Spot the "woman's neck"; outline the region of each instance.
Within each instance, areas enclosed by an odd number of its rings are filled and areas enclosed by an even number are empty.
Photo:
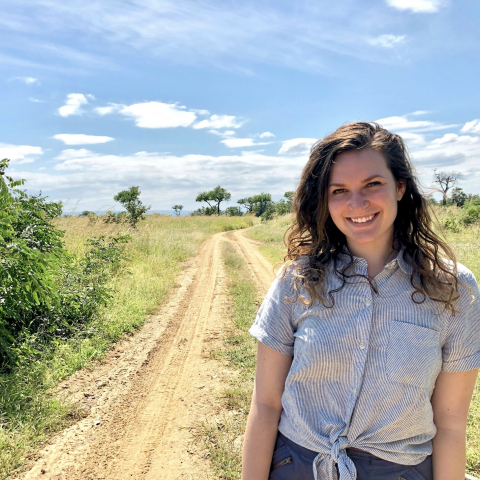
[[[372,278],[376,277],[384,268],[387,263],[395,258],[397,250],[391,241],[382,245],[351,245],[347,240],[347,245],[352,255],[365,259],[367,263],[367,268],[368,276]]]

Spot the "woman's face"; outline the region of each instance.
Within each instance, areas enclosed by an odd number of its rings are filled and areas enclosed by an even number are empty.
[[[391,243],[393,232],[393,224],[397,214],[397,203],[402,197],[405,191],[405,183],[396,181],[387,165],[386,161],[381,153],[371,148],[365,148],[358,150],[353,150],[341,153],[336,157],[331,172],[328,191],[328,206],[331,218],[340,231],[345,234],[349,248],[354,252],[359,247],[368,245],[373,248],[378,248],[379,254],[383,253],[386,246]]]

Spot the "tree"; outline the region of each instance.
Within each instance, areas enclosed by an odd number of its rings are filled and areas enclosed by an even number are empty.
[[[181,213],[182,208],[183,210],[183,205],[175,205],[171,207],[175,212],[176,216],[179,216]]]
[[[201,202],[205,201],[208,204],[210,208],[214,208],[210,202],[216,204],[216,213],[220,216],[220,206],[221,202],[225,201],[229,201],[232,195],[225,189],[219,186],[218,186],[213,189],[214,190],[201,192],[197,195],[196,200],[197,202]]]
[[[254,211],[256,216],[258,217],[262,215],[266,210],[268,205],[272,203],[271,198],[271,194],[267,194],[262,192],[261,194],[258,194],[252,197],[251,196],[251,200],[254,204],[253,211]]]
[[[141,192],[140,191],[138,186],[133,186],[129,189],[120,192],[114,196],[114,200],[122,204],[126,210],[129,218],[128,219],[131,226],[135,229],[139,220],[145,218],[144,214],[152,207],[143,205],[139,198]]]
[[[433,176],[434,180],[433,183],[439,186],[438,190],[443,196],[443,205],[445,206],[447,202],[448,195],[448,191],[456,185],[457,181],[463,178],[463,176],[461,173],[453,171],[441,171],[437,172],[437,168],[432,171],[434,172]]]
[[[252,202],[252,197],[246,197],[248,198],[241,199],[236,202],[246,209],[246,212],[252,212],[255,204],[256,203]]]
[[[463,189],[459,187],[455,187],[452,191],[450,199],[452,203],[457,205],[457,207],[463,207],[466,202],[468,198],[468,196],[463,190]]]
[[[243,216],[243,213],[240,207],[236,206],[230,206],[225,209],[225,215],[230,216]]]

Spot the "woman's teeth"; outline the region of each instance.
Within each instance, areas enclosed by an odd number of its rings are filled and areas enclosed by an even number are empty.
[[[371,220],[375,217],[375,214],[372,215],[367,217],[351,218],[350,219],[352,222],[357,223],[363,223],[367,222]]]

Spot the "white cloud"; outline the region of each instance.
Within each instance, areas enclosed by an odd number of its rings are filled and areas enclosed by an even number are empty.
[[[311,147],[314,143],[318,141],[318,139],[308,138],[297,138],[281,142],[283,143],[278,153],[281,154],[299,154],[308,153]]]
[[[480,133],[480,119],[476,119],[466,123],[465,124],[462,128],[461,131],[465,133]]]
[[[408,114],[401,116],[396,116],[388,117],[376,120],[374,121],[385,128],[392,131],[401,130],[405,130],[428,131],[432,131],[446,129],[458,126],[456,125],[444,125],[438,122],[432,121],[421,121],[417,120],[413,121],[409,120],[408,117],[414,114]],[[416,115],[419,115],[418,111],[413,113]]]
[[[267,131],[268,132],[264,132],[259,135],[259,138],[265,138],[274,137],[276,136],[272,133]]]
[[[221,115],[216,115],[214,114],[208,119],[203,120],[193,126],[193,128],[197,129],[210,128],[214,129],[229,128],[238,128],[243,125],[244,122],[237,120],[235,116]]]
[[[29,101],[30,101],[34,103],[43,103],[42,101],[33,97],[29,97]]]
[[[95,98],[91,95],[86,95],[82,94],[72,93],[67,96],[66,104],[58,109],[58,113],[63,117],[67,117],[71,115],[80,115],[85,112],[81,109],[82,105],[88,104],[88,98],[93,99]]]
[[[28,85],[35,84],[33,83],[37,83],[40,81],[36,78],[32,77],[14,77],[14,79],[22,82]]]
[[[152,129],[161,128],[189,127],[197,118],[195,113],[190,111],[185,111],[186,107],[176,104],[171,104],[155,101],[149,102],[139,103],[130,105],[110,104],[105,107],[96,107],[95,112],[102,116],[107,114],[118,113],[124,116],[134,119],[136,126],[143,128],[148,128]]]
[[[391,48],[395,46],[404,42],[406,37],[405,35],[397,35],[385,34],[377,37],[368,39],[368,43],[375,46],[386,48]]]
[[[400,10],[409,10],[415,13],[435,13],[445,4],[445,0],[387,0],[388,5]]]
[[[198,114],[199,115],[208,115],[211,113],[208,110],[204,109],[193,109],[189,110],[191,111]]]
[[[114,138],[106,136],[99,136],[80,134],[56,134],[53,138],[63,141],[67,145],[75,145],[96,144],[100,144],[108,142],[114,140]]]
[[[44,153],[41,147],[30,146],[24,145],[17,145],[2,143],[0,143],[0,159],[6,158],[10,159],[14,163],[19,164],[26,163],[30,163],[36,159],[31,157],[36,157]]]
[[[124,105],[115,104],[111,102],[108,106],[104,107],[98,107],[94,108],[94,111],[98,114],[102,116],[109,114],[111,114],[119,111]]]
[[[236,132],[232,130],[223,131],[223,132],[212,129],[213,130],[209,130],[209,133],[211,133],[218,136],[225,137],[230,137],[234,135],[235,135]]]
[[[294,189],[307,159],[303,156],[271,156],[256,152],[244,152],[240,154],[216,156],[194,154],[181,156],[141,152],[131,155],[104,155],[85,149],[69,149],[64,151],[57,157],[54,169],[46,172],[15,172],[15,177],[27,178],[26,189],[34,191],[41,190],[52,199],[82,199],[82,209],[97,209],[104,204],[113,205],[113,196],[120,190],[138,184],[142,193],[141,198],[146,204],[152,204],[154,209],[168,209],[174,200],[184,204],[186,209],[198,208],[200,204],[195,202],[197,192],[220,184],[232,194],[232,201],[221,206],[234,205],[239,198],[266,191],[279,198],[286,192]]]
[[[224,143],[227,147],[231,148],[250,147],[250,146],[265,145],[270,144],[267,142],[257,142],[257,143],[251,138],[228,138],[221,141],[221,143]]]

